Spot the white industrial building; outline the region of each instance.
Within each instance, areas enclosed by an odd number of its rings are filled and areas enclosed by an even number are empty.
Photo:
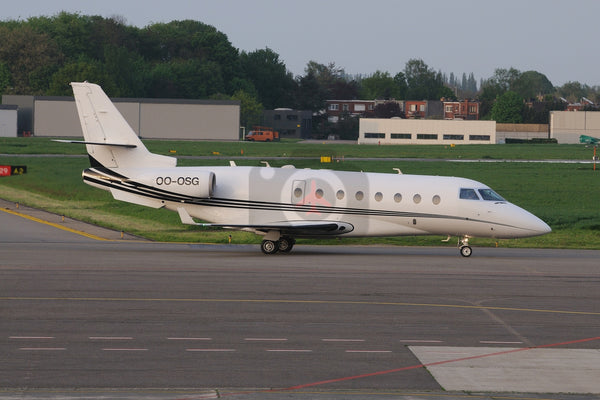
[[[14,105],[0,105],[0,137],[17,137],[17,125],[18,107]]]
[[[378,119],[360,118],[358,144],[496,144],[496,121],[436,120],[404,119],[397,118],[385,119]]]
[[[590,136],[600,138],[600,111],[550,111],[550,137],[556,139],[559,144],[573,144],[580,143],[579,138],[582,135]]]

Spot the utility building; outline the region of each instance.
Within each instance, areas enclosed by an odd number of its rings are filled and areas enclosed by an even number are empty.
[[[0,105],[0,137],[17,137],[17,111],[18,107],[15,105]]]
[[[263,111],[263,124],[270,127],[279,132],[281,138],[299,138],[306,139],[310,138],[312,131],[312,112],[308,110],[295,110],[283,108],[272,110],[267,110]]]
[[[435,120],[403,119],[398,118],[384,119],[372,119],[360,118],[358,144],[496,144],[496,121]]]
[[[600,111],[550,111],[550,137],[556,139],[559,144],[575,144],[580,143],[579,138],[582,135],[590,136],[600,138]]]

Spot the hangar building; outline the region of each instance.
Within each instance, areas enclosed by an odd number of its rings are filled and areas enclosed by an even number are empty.
[[[138,136],[145,139],[239,140],[240,101],[195,100],[175,99],[116,99],[111,99]],[[19,132],[32,132],[35,136],[58,137],[82,137],[81,128],[73,97],[16,96],[3,95],[3,104],[19,104]]]

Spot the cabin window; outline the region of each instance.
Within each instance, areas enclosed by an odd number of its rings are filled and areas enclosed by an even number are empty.
[[[338,190],[336,194],[336,198],[339,200],[342,200],[345,196],[345,192],[342,190]]]
[[[487,188],[489,189],[478,189],[478,191],[482,199],[488,201],[506,201],[503,198],[491,189]]]
[[[364,196],[364,193],[361,191],[357,191],[355,196],[356,200],[360,200],[359,201],[363,200]]]
[[[320,199],[322,198],[324,193],[322,189],[317,189],[315,192],[315,194],[316,198]]]
[[[378,202],[382,201],[383,198],[383,194],[381,192],[377,192],[375,195],[375,200]]]
[[[441,199],[439,195],[434,195],[432,199],[432,203],[435,205],[439,205],[441,201]]]
[[[416,194],[413,196],[413,200],[415,204],[419,204],[421,201],[421,196],[420,194]]]
[[[394,200],[396,203],[400,203],[402,200],[402,195],[400,193],[396,193],[394,196]]]
[[[294,191],[294,195],[297,199],[298,198],[302,197],[302,189],[300,188],[295,188]]]
[[[476,200],[480,200],[477,194],[474,189],[466,188],[461,188],[460,191],[460,199]]]

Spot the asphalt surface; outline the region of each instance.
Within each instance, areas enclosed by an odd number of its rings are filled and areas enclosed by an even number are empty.
[[[336,399],[359,398],[396,399],[495,399],[599,399],[600,353],[600,251],[584,251],[474,248],[474,255],[466,260],[455,248],[310,246],[297,246],[290,255],[264,256],[256,246],[150,243],[109,231],[3,202],[0,213],[0,399],[79,398],[194,399],[224,397],[248,399]],[[469,383],[475,379],[482,385],[475,393]],[[535,390],[520,384],[537,383]]]

